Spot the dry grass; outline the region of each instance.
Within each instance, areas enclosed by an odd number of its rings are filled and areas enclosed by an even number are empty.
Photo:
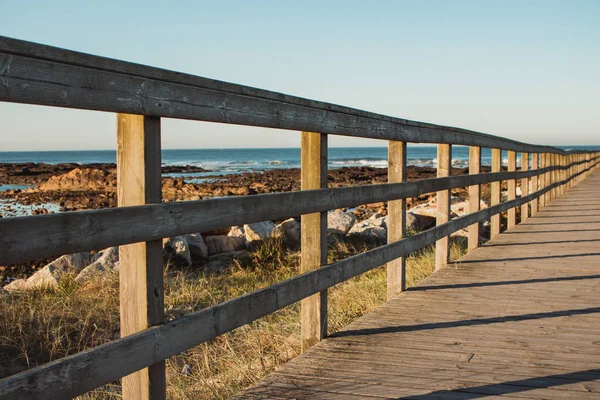
[[[71,279],[62,280],[60,288],[39,290],[0,298],[0,377],[4,376],[113,340],[119,336],[118,296],[118,278],[113,274],[80,287]],[[287,361],[299,354],[299,305],[295,304],[167,360],[168,399],[227,398],[256,382],[278,365]],[[270,285],[298,274],[299,255],[276,241],[269,241],[256,249],[251,266],[243,266],[235,263],[223,274],[208,274],[197,268],[179,270],[168,267],[165,272],[165,306],[167,318],[174,318]],[[330,289],[329,312],[330,333],[336,331],[385,302],[386,268],[380,267]],[[407,258],[408,286],[412,286],[434,270],[434,248],[428,247]],[[374,244],[346,240],[330,244],[329,261],[339,260],[374,247]],[[84,399],[120,399],[120,390],[117,382],[80,397]],[[464,254],[464,243],[459,241],[452,246],[452,259]]]

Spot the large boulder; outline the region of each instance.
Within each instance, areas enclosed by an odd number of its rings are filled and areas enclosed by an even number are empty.
[[[471,213],[469,211],[469,200],[459,202],[451,204],[451,211],[455,213],[456,215],[461,216]],[[480,202],[480,209],[483,209],[488,207],[488,205],[486,201],[482,200]]]
[[[422,203],[408,210],[407,209],[407,213],[411,213],[417,215],[422,215],[435,218],[437,214],[437,208],[436,204],[428,203]]]
[[[97,191],[116,191],[116,172],[113,170],[105,170],[93,168],[76,168],[64,174],[50,177],[47,181],[38,186],[40,190],[85,191],[94,190]]]
[[[428,215],[415,214],[407,211],[406,216],[406,228],[408,231],[419,232],[423,231],[435,226],[436,222],[436,218]]]
[[[68,273],[73,273],[77,274],[93,261],[90,252],[83,252],[62,256],[50,263],[34,274],[27,279],[27,284],[30,286],[36,286],[47,285],[54,286],[58,283],[63,274]]]
[[[248,251],[244,250],[237,251],[217,254],[209,257],[205,266],[206,270],[213,273],[219,273],[224,271],[231,266],[234,262],[238,263],[242,266],[249,265],[251,262],[251,257]]]
[[[187,266],[191,265],[191,254],[188,242],[185,236],[176,236],[167,239],[164,244],[164,248],[166,252],[175,264],[180,265]]]
[[[384,218],[373,219],[375,220],[368,219],[361,222],[357,223],[349,230],[348,235],[358,236],[367,239],[374,239],[379,241],[383,241],[387,240],[387,229],[385,223]]]
[[[115,246],[103,250],[97,253],[93,258],[93,262],[82,270],[75,279],[79,283],[84,283],[94,276],[102,274],[108,271],[114,271],[118,269],[119,257],[119,247]]]
[[[57,285],[64,274],[69,273],[78,274],[84,268],[89,265],[92,260],[91,256],[89,252],[82,252],[73,254],[63,255],[47,265],[29,277],[23,285],[23,289],[28,289],[45,286],[53,287]]]
[[[242,250],[245,248],[245,238],[238,237],[222,236],[207,236],[205,239],[209,256],[212,255],[221,253],[232,252]]]
[[[276,233],[276,225],[271,221],[265,221],[243,225],[246,239],[249,242],[253,242],[262,241],[269,238],[274,237]]]
[[[284,221],[276,227],[277,233],[287,245],[293,248],[300,246],[301,238],[301,227],[299,222],[295,218],[291,218]]]
[[[188,244],[191,257],[192,261],[198,261],[206,259],[208,256],[208,249],[206,244],[200,233],[196,233],[192,234],[185,235]]]
[[[327,230],[328,234],[342,235],[346,235],[350,230],[353,226],[356,220],[356,216],[352,214],[344,212],[340,210],[336,210],[331,212],[327,216]]]

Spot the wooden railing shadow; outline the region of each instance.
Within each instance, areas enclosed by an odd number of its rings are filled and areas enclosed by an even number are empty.
[[[476,399],[480,398],[525,392],[542,388],[551,388],[556,387],[560,390],[560,386],[574,384],[589,381],[595,381],[600,379],[600,369],[591,369],[588,370],[536,377],[524,379],[473,386],[467,386],[462,389],[433,391],[425,395],[414,395],[396,398],[399,400],[408,399],[413,400],[439,398],[454,398],[453,394],[460,394],[462,399]],[[555,395],[560,396],[560,391]]]
[[[435,243],[437,270],[448,263],[450,234],[468,227],[468,250],[479,247],[479,222],[491,220],[491,238],[500,234],[500,213],[507,213],[508,229],[517,225],[516,208],[520,206],[523,221],[582,180],[598,165],[600,152],[566,151],[554,147],[534,145],[463,129],[401,119],[337,105],[13,39],[0,36],[0,101],[90,110],[116,113],[117,143],[118,208],[0,219],[0,264],[25,262],[64,254],[120,246],[120,306],[122,338],[1,380],[0,397],[4,399],[70,398],[122,378],[124,399],[165,399],[165,359],[301,300],[301,337],[304,350],[327,335],[327,289],[374,268],[387,264],[387,293],[389,298],[406,289],[405,255]],[[301,133],[301,191],[161,204],[161,117],[283,129]],[[200,233],[247,223],[281,219],[302,214],[301,275],[172,321],[164,321],[161,238],[191,233]],[[327,210],[388,201],[388,245],[327,265],[326,218]],[[328,134],[385,140],[388,144],[388,184],[327,189],[327,152]],[[406,199],[435,191],[437,198],[437,226],[429,230],[406,238]],[[407,146],[409,142],[438,144],[437,178],[406,182]],[[469,175],[451,176],[452,145],[470,146]],[[450,189],[469,187],[469,214],[451,220]],[[481,173],[481,147],[492,148],[491,173]],[[491,184],[491,206],[480,210],[480,185]],[[508,201],[501,202],[501,181],[508,181]],[[508,169],[501,173],[501,151],[508,151]],[[522,197],[516,197],[517,179],[521,181]],[[517,170],[517,152],[521,159],[521,169]]]
[[[600,313],[600,307],[590,307],[588,308],[556,311],[496,317],[480,318],[464,320],[408,325],[379,327],[375,328],[354,329],[343,330],[331,335],[331,337],[370,336],[381,334],[411,332],[473,326],[499,324],[509,322],[514,322],[571,316],[595,314]]]

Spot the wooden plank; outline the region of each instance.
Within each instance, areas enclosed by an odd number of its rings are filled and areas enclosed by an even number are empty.
[[[118,203],[119,207],[156,203],[161,203],[161,123],[159,118],[135,115],[117,114],[117,175]],[[120,318],[121,336],[124,337],[158,324],[164,322],[164,295],[162,257],[162,240],[149,241],[121,246],[119,250],[120,260],[119,278],[120,290]],[[166,399],[165,361],[160,361],[155,364],[127,376],[123,377],[123,398],[128,400],[159,399]]]
[[[481,147],[471,146],[469,149],[469,174],[474,175],[480,173],[481,161]],[[479,211],[481,198],[480,193],[480,185],[472,185],[468,187],[469,195],[469,212],[471,213]],[[474,224],[468,227],[468,250],[471,251],[479,247],[479,224]]]
[[[437,177],[446,177],[451,176],[452,168],[452,154],[451,145],[445,144],[439,144],[437,148],[437,162],[438,160],[437,173]],[[436,225],[441,225],[446,223],[450,220],[451,203],[449,190],[437,191],[436,198]],[[446,265],[449,259],[449,237],[440,238],[436,243],[436,261],[435,266],[436,270],[441,268]]]
[[[190,233],[210,231],[241,224],[269,220],[280,220],[293,216],[339,208],[412,197],[441,190],[488,183],[513,177],[520,178],[542,173],[546,170],[524,172],[465,175],[400,183],[268,194],[252,196],[224,198],[110,209],[0,219],[0,231],[12,233],[8,235],[0,235],[0,246],[4,249],[1,255],[1,262],[7,264],[22,262],[88,250],[102,249],[112,246],[153,240]]]
[[[532,153],[531,158],[531,170],[535,170],[539,169],[538,159],[538,153]],[[532,192],[536,192],[539,188],[539,179],[537,175],[534,175],[531,179]],[[539,199],[534,199],[531,203],[531,216],[534,216],[538,211]]]
[[[327,140],[327,135],[313,132],[302,132],[301,145],[301,190],[307,190],[322,189],[327,188],[328,151]],[[301,218],[301,259],[300,272],[305,273],[319,268],[327,263],[327,212],[319,212],[320,213],[303,214]],[[327,336],[327,289],[303,299],[301,303],[301,339],[302,351],[306,350],[323,338]]]
[[[523,152],[521,155],[521,171],[525,171],[529,170],[529,153]],[[521,192],[522,196],[528,195],[529,191],[529,179],[524,177],[521,181]],[[526,221],[529,217],[529,208],[530,204],[525,204],[521,206],[521,222]]]
[[[501,200],[501,181],[491,183],[491,206],[495,205],[500,204]],[[492,160],[491,161],[491,172],[500,172],[501,168],[501,149],[493,148],[491,151]],[[490,234],[490,238],[492,239],[497,236],[500,232],[500,215],[495,215],[491,217]]]
[[[407,147],[405,142],[390,141],[388,144],[388,183],[406,182],[406,177]],[[387,221],[388,231],[388,244],[403,239],[406,234],[406,199],[401,199],[388,202],[388,217]],[[406,289],[406,263],[404,257],[402,257],[387,263],[387,298],[389,299]]]
[[[4,83],[0,89],[0,101],[24,103],[113,112],[197,120],[343,135],[410,142],[457,144],[484,147],[496,147],[522,152],[548,152],[560,154],[570,153],[554,147],[532,145],[469,130],[402,119],[260,89],[200,77],[33,43],[0,36],[0,75]]]
[[[510,178],[507,182],[508,186],[507,199],[510,200],[514,200],[516,197],[516,180]],[[516,171],[516,152],[512,151],[508,151],[508,171],[512,172]],[[513,228],[516,224],[516,209],[509,209],[508,212],[507,228],[509,229]]]

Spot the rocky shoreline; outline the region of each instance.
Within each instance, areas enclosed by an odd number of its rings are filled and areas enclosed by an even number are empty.
[[[116,168],[114,164],[89,164],[85,165],[73,164],[0,164],[0,185],[14,185],[27,187],[0,191],[0,199],[5,203],[4,209],[0,208],[0,217],[18,215],[5,205],[11,202],[32,207],[36,214],[44,214],[52,211],[43,208],[47,204],[54,204],[59,211],[69,211],[115,207],[117,203],[116,194]],[[300,169],[277,169],[261,172],[249,172],[227,175],[211,174],[211,171],[191,166],[165,166],[163,170],[163,201],[198,200],[211,197],[235,196],[300,190]],[[367,167],[347,167],[328,171],[329,187],[355,186],[387,182],[387,169]],[[436,172],[435,168],[417,167],[408,167],[407,172],[408,181],[434,177]],[[468,173],[467,169],[455,168],[453,174],[457,175]]]
[[[54,205],[57,211],[68,211],[116,207],[116,172],[114,164],[54,164],[0,164],[0,185],[29,185],[29,188],[0,191],[0,215],[11,216],[12,203],[30,206],[32,215],[55,212],[46,205]],[[267,221],[224,230],[164,239],[165,260],[173,260],[178,264],[186,266],[197,264],[213,272],[218,272],[235,259],[247,259],[247,253],[259,242],[272,237],[282,238],[289,247],[298,247],[300,234],[299,217],[281,221]],[[296,169],[283,169],[227,175],[214,174],[201,168],[185,166],[163,168],[163,201],[198,200],[218,196],[235,196],[300,190],[300,171]],[[56,260],[47,260],[11,266],[0,266],[0,276],[9,283],[7,290],[57,284],[63,274],[68,272],[77,276],[76,280],[83,282],[81,275],[89,277],[91,272],[97,273],[118,269],[118,250],[114,248],[92,253],[63,256]],[[355,236],[361,239],[385,242],[387,235],[387,203],[360,205],[352,209],[336,210],[329,213],[328,232],[331,237]],[[355,186],[388,182],[386,168],[354,167],[330,170],[328,176],[329,187]],[[435,194],[427,194],[407,200],[408,215],[407,228],[413,231],[421,231],[435,225]],[[467,191],[462,188],[452,190],[452,210],[457,216],[467,212]],[[435,177],[435,168],[409,167],[407,173],[409,181]],[[466,174],[469,170],[454,168],[453,175]],[[201,182],[192,183],[198,178],[197,173],[202,173]],[[482,208],[488,204],[482,200]]]

